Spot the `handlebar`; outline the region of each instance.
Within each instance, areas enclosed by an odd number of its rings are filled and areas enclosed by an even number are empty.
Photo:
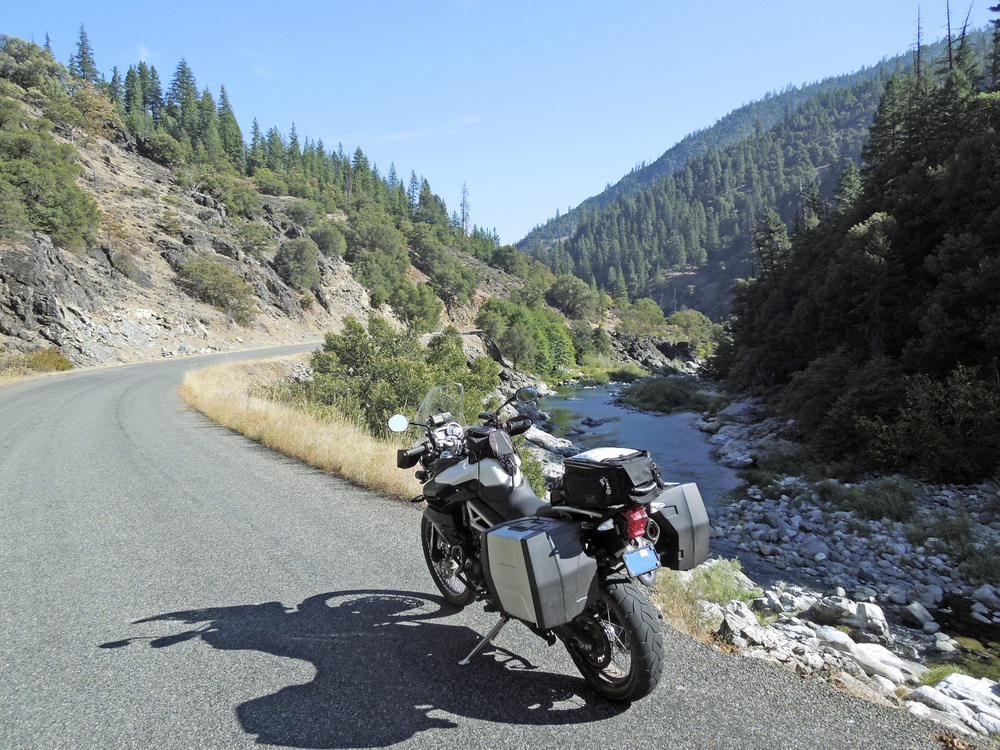
[[[411,468],[416,465],[420,458],[428,449],[428,445],[425,443],[409,449],[397,449],[397,468],[404,469]]]

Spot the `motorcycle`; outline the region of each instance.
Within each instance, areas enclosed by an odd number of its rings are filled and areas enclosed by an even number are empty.
[[[666,485],[647,451],[600,447],[565,460],[566,474],[546,502],[539,499],[522,473],[520,455],[511,438],[529,431],[533,421],[524,415],[502,420],[501,412],[512,403],[531,403],[539,397],[536,388],[521,388],[494,411],[479,413],[480,425],[465,426],[463,387],[455,383],[430,389],[412,421],[399,413],[389,420],[389,429],[400,434],[413,425],[424,429],[424,438],[413,447],[397,451],[397,467],[407,469],[420,465],[416,475],[424,490],[413,502],[424,502],[420,530],[424,557],[434,582],[447,602],[460,609],[480,600],[501,619],[460,664],[466,665],[514,618],[552,645],[561,641],[584,678],[596,692],[611,700],[629,702],[643,698],[653,691],[661,676],[664,655],[658,615],[639,586],[653,586],[657,568],[690,569],[704,560],[708,552],[708,517],[696,485]]]

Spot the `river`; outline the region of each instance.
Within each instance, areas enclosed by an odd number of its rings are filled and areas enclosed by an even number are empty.
[[[665,481],[683,483],[696,482],[706,503],[710,506],[715,498],[740,486],[741,482],[734,470],[724,467],[712,460],[706,436],[694,427],[696,415],[685,412],[668,415],[651,414],[628,410],[613,402],[612,388],[558,388],[558,395],[546,397],[539,402],[540,408],[552,414],[553,434],[562,437],[576,429],[584,430],[582,434],[569,434],[569,439],[582,447],[615,446],[648,450],[660,468]],[[588,417],[603,423],[594,427],[583,425],[582,421]]]
[[[711,520],[715,517],[716,501],[744,484],[735,471],[712,460],[707,436],[696,428],[697,414],[682,412],[667,415],[641,412],[627,409],[614,402],[615,387],[581,388],[560,387],[557,394],[540,399],[539,408],[553,415],[549,425],[554,435],[566,437],[585,449],[602,446],[616,446],[648,450],[659,467],[666,482],[697,483]],[[713,537],[710,544],[710,554],[715,557],[738,558],[745,572],[760,585],[769,586],[780,580],[816,587],[817,581],[794,570],[780,570],[758,555],[738,548],[729,539]],[[602,422],[592,427],[581,423],[588,417]],[[573,434],[575,430],[584,430],[579,434]]]

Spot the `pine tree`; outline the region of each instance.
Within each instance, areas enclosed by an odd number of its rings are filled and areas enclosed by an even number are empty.
[[[420,183],[414,171],[411,171],[411,175],[407,191],[407,197],[411,214],[416,211],[420,194]]]
[[[251,134],[251,143],[247,157],[247,174],[252,176],[256,171],[266,166],[266,151],[264,138],[256,118],[253,122]]]
[[[143,94],[139,76],[135,68],[130,66],[125,77],[123,100],[126,126],[133,135],[145,135],[146,112]]]
[[[468,190],[465,182],[463,182],[461,200],[461,210],[460,223],[463,238],[468,236],[469,223],[470,219],[470,206],[468,200]]]
[[[282,137],[276,127],[271,127],[268,132],[265,143],[265,166],[272,171],[276,172],[283,169],[285,158],[285,145]]]
[[[150,65],[149,69],[148,82],[144,85],[143,94],[146,108],[152,116],[153,122],[158,128],[162,121],[164,104],[162,89],[159,77],[155,67]]]
[[[988,56],[989,84],[989,89],[992,93],[1000,91],[1000,18],[989,21],[993,26],[990,50]],[[990,7],[989,10],[993,13],[1000,14],[1000,2],[999,4]]]
[[[101,76],[96,67],[93,55],[93,51],[83,25],[81,23],[76,54],[70,57],[69,70],[75,79],[89,82],[96,85],[101,82]]]
[[[761,277],[773,282],[777,279],[788,258],[791,247],[785,226],[777,212],[769,208],[765,213],[761,222],[755,230],[753,238],[753,249],[761,269]]]
[[[285,167],[290,172],[298,170],[301,166],[301,149],[297,132],[294,122],[293,121],[287,142],[284,161]]]
[[[210,91],[207,87],[203,92],[198,104],[198,124],[197,135],[198,144],[204,151],[204,160],[211,164],[215,164],[224,153],[218,127],[218,118],[215,103]]]
[[[217,115],[218,119],[218,128],[223,151],[236,168],[242,169],[246,158],[246,146],[238,123],[232,110],[224,85],[220,90],[220,98]]]
[[[171,121],[169,128],[173,136],[179,141],[189,143],[193,146],[198,136],[199,123],[198,108],[198,94],[194,75],[183,58],[177,66],[169,91],[167,95],[166,112]]]
[[[107,94],[110,100],[115,104],[117,108],[121,109],[123,102],[123,98],[124,92],[122,78],[116,65],[112,70],[112,76],[107,86]]]

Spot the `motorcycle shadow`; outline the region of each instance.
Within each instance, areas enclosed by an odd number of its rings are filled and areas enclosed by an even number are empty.
[[[455,613],[441,598],[415,592],[368,590],[333,592],[310,597],[293,609],[276,602],[166,613],[135,622],[173,621],[198,627],[151,640],[138,638],[102,644],[101,648],[118,648],[143,639],[154,649],[197,638],[219,650],[251,650],[311,662],[316,670],[314,680],[242,703],[236,710],[241,726],[261,744],[316,748],[381,747],[396,743],[427,730],[456,728],[458,724],[446,715],[517,725],[562,725],[597,721],[620,714],[628,706],[610,703],[590,692],[582,679],[542,671],[524,659],[492,644],[466,667],[457,664],[481,637],[470,628],[434,622]]]

